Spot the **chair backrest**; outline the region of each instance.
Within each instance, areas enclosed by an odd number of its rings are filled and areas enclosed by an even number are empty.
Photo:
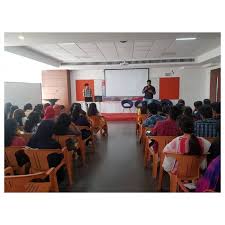
[[[65,147],[66,147],[66,141],[70,138],[76,140],[77,140],[77,139],[76,135],[54,135],[53,137],[59,144],[60,142],[60,144],[62,148]]]
[[[19,167],[16,157],[16,153],[19,151],[24,151],[24,147],[9,146],[5,148],[5,160],[9,167],[10,166],[14,169],[12,170],[17,170]]]
[[[133,107],[133,101],[128,99],[125,99],[121,101],[121,105],[124,107],[125,104],[128,104],[130,108]]]
[[[153,139],[158,142],[158,151],[160,155],[162,153],[165,146],[169,143],[175,138],[177,137],[175,136],[150,136],[149,138]]]
[[[89,116],[89,119],[91,122],[92,127],[97,128],[98,127],[102,127],[104,125],[103,122],[102,117],[100,116]]]
[[[148,114],[140,114],[142,115],[138,115],[138,121],[141,125],[142,124],[144,120],[148,118]]]
[[[216,139],[216,137],[203,137],[211,143],[213,143]]]
[[[136,108],[142,108],[142,101],[141,100],[137,100],[134,104]]]
[[[24,138],[26,145],[28,143],[32,136],[32,133],[24,132],[22,132],[18,135]]]
[[[25,149],[24,150],[25,154],[27,154],[30,160],[31,165],[31,169],[33,172],[44,171],[48,170],[49,168],[48,159],[47,159],[49,154],[55,153],[59,154],[63,153],[64,154],[64,158],[66,157],[65,154],[65,147],[62,151],[62,149],[37,149],[27,148]]]
[[[186,180],[190,180],[199,178],[199,172],[201,163],[206,156],[204,155],[199,156],[195,155],[187,155],[171,153],[165,153],[165,156],[170,157],[172,157],[176,159],[178,163],[178,166],[176,174],[177,174],[177,178]]]
[[[48,170],[46,174],[46,172],[40,172],[33,174],[23,175],[19,175],[5,176],[4,179],[5,188],[5,192],[27,192],[26,185],[33,181],[35,179],[43,179],[50,175],[51,171],[53,171],[53,167],[52,169]],[[34,183],[36,184],[36,188],[38,188],[38,183]],[[50,186],[50,182],[45,182],[48,183],[49,183]]]

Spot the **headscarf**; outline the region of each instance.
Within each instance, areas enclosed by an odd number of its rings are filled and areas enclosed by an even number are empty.
[[[49,106],[45,109],[43,121],[44,120],[54,119],[55,117],[55,112],[53,108],[53,106]]]
[[[57,104],[56,103],[53,107],[53,108],[55,112],[55,116],[58,117],[61,113],[61,106]]]

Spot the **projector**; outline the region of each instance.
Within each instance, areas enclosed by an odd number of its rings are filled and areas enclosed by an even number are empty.
[[[124,61],[120,63],[121,66],[125,66],[129,65],[129,63],[125,61]]]

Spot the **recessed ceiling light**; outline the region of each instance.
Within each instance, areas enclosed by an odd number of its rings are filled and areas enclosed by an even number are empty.
[[[23,40],[24,40],[24,36],[20,35],[19,34],[18,39]]]
[[[189,37],[185,38],[176,38],[176,40],[196,40],[198,38],[194,37]]]

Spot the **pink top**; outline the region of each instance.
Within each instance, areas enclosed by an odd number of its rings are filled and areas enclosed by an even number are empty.
[[[10,146],[25,146],[26,144],[26,143],[23,137],[15,136],[12,141],[12,142]]]

